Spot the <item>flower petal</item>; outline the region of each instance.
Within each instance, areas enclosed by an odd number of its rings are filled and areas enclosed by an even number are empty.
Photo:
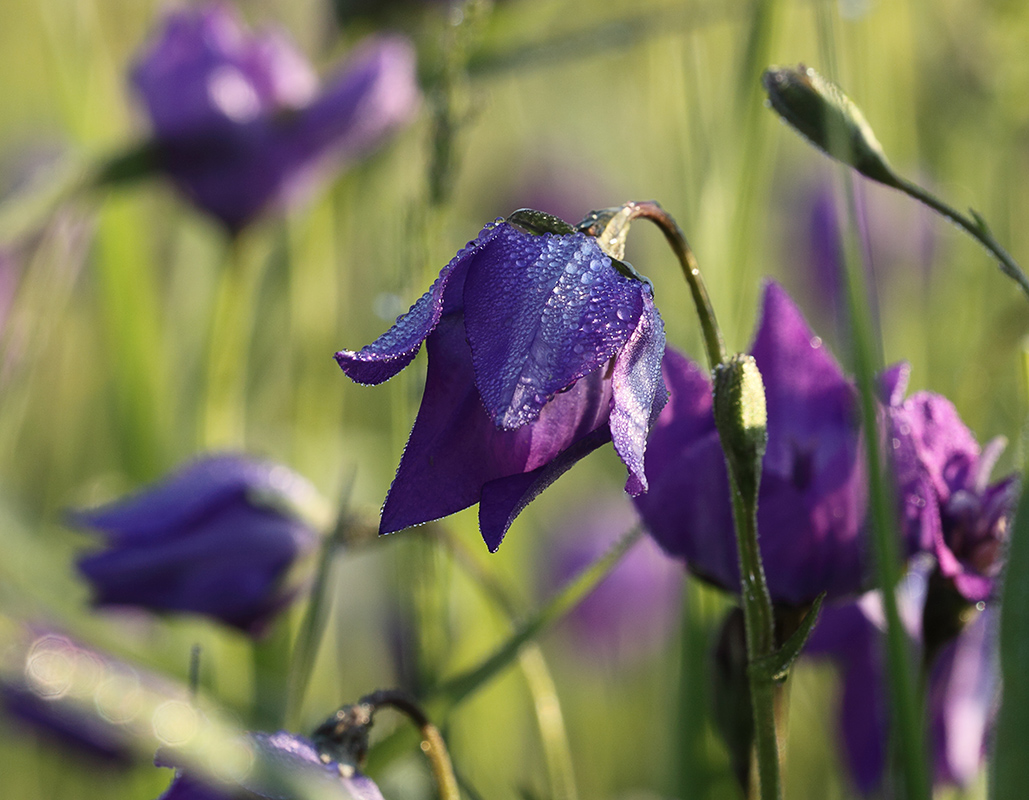
[[[379,384],[394,376],[412,361],[425,340],[437,325],[444,310],[459,310],[466,272],[471,261],[501,233],[504,227],[491,223],[483,228],[476,239],[468,243],[443,269],[431,287],[392,328],[374,342],[355,352],[344,350],[336,353],[335,358],[347,376],[359,384]]]
[[[538,470],[560,455],[564,450],[600,427],[605,430],[610,404],[610,392],[599,372],[587,377],[549,403],[537,423],[511,432],[497,429],[483,407],[475,383],[470,349],[465,339],[462,314],[445,314],[428,340],[429,366],[421,407],[382,512],[380,533],[388,533],[445,516],[477,503],[483,486],[491,481]]]
[[[535,236],[501,224],[494,246],[477,253],[475,268],[469,271],[464,293],[467,335],[471,346],[477,386],[495,425],[512,430],[535,420],[551,398],[583,376],[599,369],[628,341],[643,311],[642,283],[617,272],[594,239],[581,234]]]
[[[630,472],[625,491],[634,496],[647,491],[647,484],[644,468],[644,456],[649,432],[668,399],[668,392],[662,377],[661,366],[665,348],[665,338],[663,322],[653,302],[651,292],[648,286],[643,293],[644,307],[637,326],[627,343],[616,358],[612,375],[613,406],[609,423],[614,447]]]

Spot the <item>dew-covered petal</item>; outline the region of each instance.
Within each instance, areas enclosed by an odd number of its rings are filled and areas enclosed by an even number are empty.
[[[222,454],[194,461],[160,482],[128,498],[94,509],[73,511],[69,515],[70,522],[93,529],[105,535],[112,544],[126,544],[133,541],[147,541],[157,536],[189,526],[195,521],[230,505],[245,503],[247,499],[262,496],[283,498],[287,503],[304,504],[315,491],[306,479],[284,466],[231,454]]]
[[[911,368],[907,361],[894,364],[886,368],[878,377],[880,402],[889,407],[899,406],[903,401],[909,381]]]
[[[592,237],[581,234],[534,236],[504,223],[490,246],[477,253],[475,266],[469,272],[464,292],[467,335],[471,346],[477,387],[496,426],[512,430],[535,420],[550,399],[582,377],[601,368],[628,341],[643,312],[642,283],[618,273]]]
[[[980,448],[974,436],[961,419],[952,403],[943,396],[927,392],[917,392],[903,404],[903,415],[897,415],[897,424],[901,434],[910,435],[915,444],[919,458],[940,498],[944,501],[957,489],[974,485]]]
[[[469,265],[506,227],[491,223],[483,228],[476,239],[468,243],[443,269],[432,286],[411,308],[407,313],[398,318],[395,325],[375,341],[358,351],[343,350],[334,354],[338,364],[351,379],[360,384],[378,384],[394,376],[412,361],[425,340],[437,325],[444,310],[457,312],[461,309],[461,294]]]
[[[626,491],[633,497],[648,490],[644,467],[644,457],[649,431],[669,398],[662,376],[661,366],[665,348],[665,338],[663,322],[653,302],[650,288],[646,287],[643,293],[643,310],[636,328],[628,341],[616,358],[612,374],[613,406],[609,423],[614,447],[629,471]]]
[[[443,315],[427,342],[429,365],[425,390],[415,424],[383,508],[380,532],[388,533],[442,517],[478,503],[483,485],[490,481],[535,470],[549,463],[576,441],[605,426],[610,406],[610,388],[598,373],[584,379],[547,405],[536,424],[510,432],[496,428],[483,407],[475,384],[471,355],[465,336],[461,313]]]

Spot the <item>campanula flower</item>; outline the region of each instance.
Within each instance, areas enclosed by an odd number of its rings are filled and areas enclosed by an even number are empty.
[[[1016,477],[1011,476],[991,484],[989,480],[992,469],[1004,446],[1003,439],[995,439],[982,449],[947,398],[928,392],[918,392],[902,402],[904,383],[895,388],[889,415],[891,434],[895,440],[907,439],[913,446],[908,457],[899,462],[896,473],[903,492],[912,499],[906,504],[918,510],[911,521],[924,545],[936,558],[939,575],[951,583],[960,596],[969,603],[984,601],[993,596],[1018,485]]]
[[[666,644],[679,615],[683,580],[681,564],[667,557],[652,539],[644,537],[633,546],[604,580],[560,623],[573,651],[583,661],[596,663],[598,658],[625,663],[645,659]],[[627,498],[604,496],[585,503],[574,516],[554,526],[554,535],[541,552],[538,569],[547,593],[556,591],[599,558],[628,530],[640,522]]]
[[[292,780],[319,790],[317,796],[326,798],[337,797],[341,800],[382,800],[382,795],[373,781],[348,765],[343,765],[320,753],[311,741],[298,735],[280,731],[273,734],[256,732],[249,734],[250,742],[264,763],[276,773],[270,776],[271,780],[262,780],[249,773],[240,786],[217,786],[206,784],[184,771],[179,772],[160,800],[280,800],[283,796],[281,786],[273,784]],[[159,766],[174,766],[159,757],[157,761]]]
[[[531,500],[578,460],[610,440],[629,471],[626,490],[633,495],[647,490],[643,459],[650,425],[668,398],[659,368],[664,348],[664,325],[654,305],[650,285],[601,251],[596,239],[577,232],[533,235],[500,220],[488,225],[441,272],[434,284],[386,334],[359,351],[340,351],[335,357],[346,374],[358,383],[379,384],[411,363],[424,340],[429,362],[425,390],[415,424],[382,511],[380,533],[388,533],[452,514],[479,502],[480,530],[491,552],[497,549],[514,518]]]
[[[875,793],[882,783],[886,762],[889,724],[886,661],[885,619],[879,592],[870,592],[857,601],[824,610],[805,650],[806,657],[828,658],[839,668],[841,681],[840,729],[844,759],[857,789],[866,796]],[[996,609],[988,606],[954,637],[939,648],[926,667],[926,710],[935,784],[967,785],[975,778],[983,762],[999,686]],[[916,563],[898,589],[898,605],[904,627],[914,644],[925,654],[923,619],[931,612],[929,568]]]
[[[236,233],[262,212],[287,206],[324,172],[366,154],[412,118],[419,101],[413,47],[398,35],[366,40],[320,91],[314,70],[281,32],[268,31],[255,35],[246,31],[228,5],[209,5],[169,13],[160,34],[145,48],[132,71],[132,82],[150,115],[160,165],[193,202]]]
[[[319,536],[298,511],[314,503],[315,491],[303,478],[284,467],[230,454],[200,459],[139,494],[93,510],[73,512],[72,522],[99,532],[106,539],[105,549],[81,558],[77,566],[92,588],[97,606],[136,606],[158,611],[182,611],[203,614],[255,635],[292,600],[297,588],[288,580],[290,569],[299,558],[315,548]]]
[[[784,290],[772,281],[765,286],[761,319],[751,350],[763,377],[766,392],[768,440],[761,479],[758,510],[759,539],[772,601],[789,605],[806,605],[824,590],[830,598],[856,594],[864,587],[867,555],[864,536],[867,494],[856,391]],[[711,382],[703,369],[675,351],[665,354],[663,369],[672,398],[658,419],[649,443],[647,469],[650,491],[634,500],[650,533],[669,554],[684,559],[692,572],[730,591],[738,591],[739,575],[727,475],[712,410]]]

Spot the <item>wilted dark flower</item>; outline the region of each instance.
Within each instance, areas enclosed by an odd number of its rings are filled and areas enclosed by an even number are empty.
[[[763,379],[766,393],[768,442],[763,464],[758,507],[759,540],[772,600],[789,605],[807,605],[823,590],[832,598],[859,593],[865,583],[866,545],[863,536],[867,494],[856,393],[818,337],[814,335],[785,291],[772,281],[765,288],[761,321],[751,349]],[[730,591],[738,591],[739,576],[727,474],[712,411],[711,384],[705,371],[678,353],[669,350],[662,364],[672,399],[658,419],[649,443],[647,469],[650,491],[634,500],[649,530],[669,555],[684,558],[692,572]]]
[[[683,574],[680,564],[668,558],[652,540],[643,537],[619,562],[610,573],[562,622],[562,629],[570,636],[571,648],[585,660],[595,661],[598,655],[625,661],[638,660],[652,654],[667,641],[680,609]],[[626,498],[599,497],[584,505],[577,514],[555,527],[555,534],[547,543],[539,568],[547,591],[555,591],[603,555],[638,519]]]
[[[335,357],[347,375],[359,383],[376,384],[389,379],[412,361],[423,341],[427,341],[429,367],[421,408],[383,509],[380,532],[387,533],[449,515],[478,502],[481,533],[491,551],[496,550],[513,520],[527,504],[575,462],[610,440],[628,469],[627,491],[634,495],[646,490],[643,460],[648,430],[668,396],[659,372],[665,333],[648,283],[619,270],[593,238],[580,233],[532,235],[500,221],[487,225],[441,272],[433,286],[390,331],[360,351],[340,351]]]
[[[140,494],[100,508],[72,513],[72,522],[98,531],[105,536],[108,548],[79,560],[78,569],[92,585],[97,605],[130,605],[161,611],[187,611],[203,614],[255,635],[293,598],[297,586],[291,586],[287,573],[300,556],[314,549],[319,536],[298,512],[312,503],[316,491],[302,477],[281,466],[227,454],[200,459]]]
[[[131,77],[151,116],[160,164],[192,201],[236,232],[265,210],[287,205],[332,164],[347,162],[377,147],[391,133],[410,120],[419,102],[413,49],[407,40],[397,36],[373,38],[362,44],[319,94],[317,78],[307,62],[281,33],[268,31],[256,36],[247,33],[227,4],[171,12],[160,34],[140,57]]]
[[[858,790],[867,795],[876,792],[883,779],[887,755],[888,729],[885,623],[880,593],[872,591],[856,602],[824,610],[804,653],[808,656],[830,658],[841,670],[840,730],[845,761]],[[962,632],[940,648],[928,666],[926,711],[933,758],[935,783],[966,785],[977,775],[983,761],[999,685],[995,610],[991,607],[978,614]],[[917,564],[898,589],[898,603],[904,627],[915,642],[922,643],[922,622],[927,595],[928,568]]]
[[[1008,526],[1018,488],[1015,475],[990,484],[991,471],[1004,446],[1003,439],[994,439],[983,451],[950,402],[942,396],[920,391],[901,403],[905,386],[901,383],[896,389],[889,415],[892,437],[910,441],[913,446],[907,458],[898,462],[897,475],[909,506],[917,508],[918,514],[911,519],[913,532],[936,558],[939,574],[950,582],[964,600],[974,603],[992,598],[1002,562],[1002,552],[1007,540]]]
[[[342,800],[382,800],[382,795],[373,781],[351,767],[322,756],[310,740],[298,735],[280,731],[274,734],[252,733],[250,739],[265,769],[244,779],[241,786],[219,786],[207,784],[185,772],[180,772],[159,800],[282,800],[284,791],[293,783],[316,788],[319,797],[338,797]],[[159,757],[158,765],[173,766]]]

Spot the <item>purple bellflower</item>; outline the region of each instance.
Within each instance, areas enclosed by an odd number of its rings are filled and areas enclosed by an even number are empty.
[[[825,609],[806,647],[804,657],[827,658],[839,667],[841,680],[840,731],[844,759],[857,789],[866,796],[874,793],[881,787],[887,758],[888,729],[885,622],[880,592],[870,592],[855,602]],[[976,777],[985,757],[999,686],[996,608],[986,607],[955,637],[938,649],[928,665],[926,710],[935,784],[967,785]],[[929,574],[932,564],[918,564],[919,558],[898,589],[898,604],[903,624],[912,640],[924,648],[922,620],[929,611]]]
[[[654,305],[651,286],[600,250],[597,240],[581,233],[533,235],[500,220],[486,226],[441,272],[434,284],[386,334],[359,351],[340,351],[335,357],[346,374],[358,383],[378,385],[408,365],[426,340],[429,362],[425,390],[415,424],[382,511],[380,533],[388,533],[443,517],[478,503],[480,528],[489,550],[496,551],[517,513],[574,463],[610,440],[629,472],[626,490],[635,495],[647,490],[643,459],[649,429],[668,396],[659,370],[665,342],[663,323]]]
[[[918,392],[902,402],[905,385],[902,379],[894,388],[890,404],[889,420],[893,439],[910,441],[909,454],[898,464],[897,476],[908,507],[917,511],[908,518],[924,547],[935,555],[939,575],[951,584],[965,602],[975,603],[992,599],[1001,566],[1002,551],[1007,540],[1008,526],[1018,489],[1017,477],[1010,476],[990,485],[991,471],[1005,444],[1003,438],[994,439],[983,450],[947,398],[928,392]]]
[[[679,615],[683,577],[681,564],[667,557],[652,539],[645,537],[634,545],[605,578],[561,623],[562,630],[568,635],[573,654],[584,662],[597,663],[598,655],[605,661],[638,662],[655,653],[666,644]],[[639,522],[632,506],[625,497],[605,497],[582,504],[585,511],[555,526],[555,535],[540,554],[539,569],[547,592],[557,590],[603,555],[623,533]]]
[[[282,466],[224,454],[195,461],[145,492],[94,510],[73,512],[72,523],[99,531],[106,539],[107,548],[79,559],[78,568],[93,588],[97,606],[134,606],[157,610],[202,613],[255,636],[260,633],[274,616],[292,600],[297,590],[287,576],[297,559],[316,548],[318,534],[297,512],[311,503],[316,491],[303,478]]]
[[[245,30],[229,6],[216,4],[169,13],[163,28],[138,59],[132,74],[132,83],[144,101],[153,126],[159,162],[185,195],[235,233],[265,211],[288,206],[323,173],[369,152],[411,119],[419,103],[413,47],[401,36],[376,37],[363,43],[319,93],[317,76],[283,34],[270,31],[254,36]]]
[[[772,281],[765,286],[761,319],[751,350],[763,377],[766,392],[768,441],[761,479],[758,510],[759,542],[773,602],[797,606],[809,604],[824,590],[831,598],[857,594],[865,587],[866,544],[862,535],[866,512],[867,491],[855,390],[784,290]],[[634,500],[650,533],[670,555],[685,559],[691,572],[729,591],[738,591],[739,575],[727,475],[712,410],[711,384],[705,370],[673,350],[665,354],[663,369],[672,398],[656,422],[648,448],[647,475],[651,491]]]
[[[341,800],[382,800],[382,795],[373,781],[348,765],[343,765],[321,754],[311,741],[301,736],[280,731],[274,734],[254,733],[249,735],[252,746],[258,751],[263,763],[279,774],[279,780],[261,781],[251,776],[244,779],[241,786],[217,786],[204,783],[183,770],[179,772],[160,800],[281,800],[284,796],[279,785],[283,779],[298,781],[320,790],[317,796],[326,798],[337,797]],[[158,766],[174,766],[158,756]]]

